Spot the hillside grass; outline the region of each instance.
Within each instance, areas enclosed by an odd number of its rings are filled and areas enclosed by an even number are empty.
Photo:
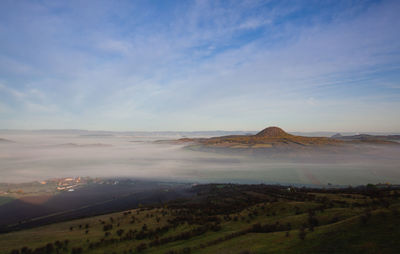
[[[143,208],[54,224],[0,235],[0,253],[8,254],[25,246],[32,250],[45,246],[50,243],[69,241],[65,248],[60,248],[57,253],[112,253],[124,254],[131,253],[284,253],[400,253],[400,226],[400,206],[397,192],[385,191],[378,194],[360,193],[345,194],[308,191],[289,193],[285,190],[244,189],[236,187],[215,185],[204,191],[197,200],[180,201],[156,208]],[[135,232],[133,239],[124,239],[128,231]],[[163,243],[153,244],[157,239],[173,239]],[[112,229],[104,229],[104,225],[112,225]],[[156,230],[163,227],[169,227],[166,231]],[[231,196],[230,191],[235,191],[237,195]],[[199,233],[192,233],[199,229],[204,230]],[[300,236],[300,232],[304,232],[304,240]],[[42,249],[43,253],[54,253]],[[146,234],[142,239],[137,235]]]

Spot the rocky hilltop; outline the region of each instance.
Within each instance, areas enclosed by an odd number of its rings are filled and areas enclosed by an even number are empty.
[[[286,137],[293,137],[293,135],[287,133],[280,128],[278,127],[268,127],[259,132],[255,135],[254,136],[256,137],[265,138],[269,138]]]

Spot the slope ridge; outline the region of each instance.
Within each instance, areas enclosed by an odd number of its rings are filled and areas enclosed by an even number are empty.
[[[280,128],[279,127],[271,126],[273,127],[268,127],[259,132],[255,135],[253,136],[260,137],[270,137],[274,138],[279,137],[285,137],[294,136],[290,134],[289,134]]]

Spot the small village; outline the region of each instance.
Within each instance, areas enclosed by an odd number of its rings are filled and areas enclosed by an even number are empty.
[[[0,183],[0,196],[11,197],[17,198],[22,196],[33,195],[37,195],[61,192],[72,192],[81,187],[90,184],[100,184],[115,185],[119,183],[119,181],[114,179],[97,178],[83,177],[79,176],[77,177],[73,177],[53,178],[41,181],[36,181],[24,183]]]
[[[118,181],[106,179],[98,178],[82,177],[78,176],[80,177],[72,177],[58,178],[48,179],[50,180],[39,182],[44,185],[46,184],[55,185],[57,191],[68,191],[72,192],[73,191],[80,186],[93,183],[96,184],[116,184],[119,182]]]

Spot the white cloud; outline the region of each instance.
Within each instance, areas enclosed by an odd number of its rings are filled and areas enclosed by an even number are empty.
[[[370,9],[360,11],[357,6],[325,20],[322,13],[301,23],[290,19],[290,15],[301,9],[300,3],[288,8],[287,3],[279,2],[263,10],[260,2],[244,2],[238,7],[234,4],[223,5],[214,1],[200,1],[193,5],[183,5],[164,12],[167,17],[157,16],[149,9],[142,10],[138,7],[120,9],[117,4],[101,8],[89,14],[87,7],[67,9],[61,16],[51,12],[47,5],[40,9],[41,16],[36,16],[34,12],[27,12],[28,19],[36,21],[26,27],[19,24],[22,37],[32,43],[31,47],[22,49],[27,58],[22,67],[9,66],[17,73],[36,73],[27,78],[12,77],[0,89],[25,105],[21,115],[26,111],[49,115],[50,121],[57,121],[50,116],[53,112],[68,114],[79,124],[103,124],[113,128],[122,128],[128,124],[150,128],[164,127],[171,129],[185,121],[189,122],[184,126],[208,129],[212,121],[214,129],[225,127],[224,122],[242,126],[237,113],[241,113],[248,123],[258,127],[260,115],[268,119],[282,120],[281,115],[289,119],[294,118],[300,109],[307,114],[314,113],[314,103],[329,105],[326,101],[333,99],[329,94],[331,88],[342,87],[344,96],[351,93],[350,89],[343,89],[347,85],[356,84],[361,87],[375,82],[375,87],[386,86],[397,83],[386,79],[384,72],[399,69],[399,34],[395,31],[399,24],[398,12],[400,8],[398,2],[383,2],[370,5]],[[360,89],[357,100],[366,101],[369,93]],[[107,7],[113,13],[120,13],[114,24],[107,12]],[[14,47],[6,45],[2,48],[13,53]],[[257,29],[261,31],[256,35],[247,33]],[[20,41],[14,38],[16,45],[21,46]],[[0,49],[0,58],[6,55]],[[339,102],[346,98],[333,98]]]
[[[131,52],[132,50],[131,44],[126,41],[110,39],[110,40],[101,41],[99,45],[98,46],[100,49],[108,51],[115,52],[123,54],[127,54]]]

